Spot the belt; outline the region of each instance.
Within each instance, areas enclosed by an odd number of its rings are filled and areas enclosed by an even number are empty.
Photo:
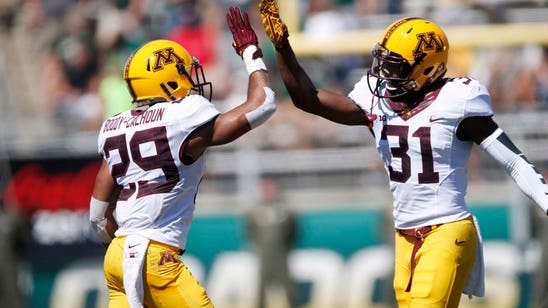
[[[408,284],[405,292],[409,292],[411,287],[413,276],[414,271],[416,264],[415,257],[417,252],[421,247],[425,237],[433,230],[442,225],[443,224],[437,224],[439,225],[425,226],[414,229],[397,229],[398,233],[403,236],[414,237],[414,244],[410,262],[411,268],[411,272]]]

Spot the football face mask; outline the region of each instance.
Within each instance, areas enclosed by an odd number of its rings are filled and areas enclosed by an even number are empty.
[[[397,53],[391,52],[378,43],[372,52],[373,62],[369,71],[368,74],[377,78],[377,84],[374,89],[370,86],[371,92],[377,96],[382,97],[393,97],[400,96],[408,92],[405,85],[413,82],[409,78],[415,66],[414,64],[410,64],[407,60]],[[386,82],[386,87],[389,91],[383,94],[379,93],[379,87],[382,82]]]
[[[369,84],[370,91],[377,97],[399,97],[411,92],[417,92],[441,78],[446,72],[449,44],[443,31],[435,23],[422,18],[408,17],[396,21],[387,28],[379,42],[372,51],[373,63],[368,72],[368,76],[376,77],[377,82],[374,88]]]

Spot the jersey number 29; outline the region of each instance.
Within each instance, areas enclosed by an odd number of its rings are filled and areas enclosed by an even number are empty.
[[[120,193],[119,200],[128,200],[137,190],[137,198],[153,194],[170,192],[177,183],[179,179],[179,175],[177,167],[172,156],[168,140],[166,128],[162,127],[156,127],[135,132],[129,142],[129,152],[128,149],[125,134],[109,137],[105,141],[103,150],[107,159],[110,155],[110,151],[118,150],[120,158],[120,162],[112,166],[111,175],[117,179],[126,175],[131,161],[132,161],[143,170],[148,171],[156,169],[161,169],[165,176],[165,181],[150,183],[147,181],[139,181],[136,183],[129,183],[128,188],[124,188]],[[143,144],[153,142],[157,154],[143,157],[139,146]]]

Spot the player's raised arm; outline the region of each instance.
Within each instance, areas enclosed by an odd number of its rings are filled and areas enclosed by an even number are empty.
[[[233,46],[236,52],[242,59],[249,76],[248,85],[247,97],[245,102],[233,109],[218,116],[213,127],[213,132],[210,145],[217,145],[230,142],[263,123],[274,113],[276,109],[274,92],[270,88],[270,81],[267,69],[262,59],[262,54],[255,31],[251,28],[247,12],[240,13],[239,8],[231,7],[227,13],[226,16],[228,26],[233,36]]]
[[[275,0],[260,0],[259,7],[261,17],[265,30],[275,47],[276,51],[276,56],[279,68],[283,81],[295,106],[304,111],[321,116],[334,122],[349,125],[363,125],[367,124],[366,119],[362,111],[351,99],[344,95],[321,89],[317,89],[307,74],[298,62],[296,56],[289,43],[288,39],[289,35],[287,26],[281,19],[278,6]]]

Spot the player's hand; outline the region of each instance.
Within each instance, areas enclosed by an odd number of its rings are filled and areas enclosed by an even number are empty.
[[[235,7],[230,7],[229,11],[226,15],[227,24],[233,36],[233,42],[232,44],[237,54],[242,57],[244,50],[249,46],[253,45],[257,47],[257,49],[253,55],[253,59],[257,58],[262,57],[262,52],[258,44],[258,39],[256,34],[254,30],[250,26],[248,14],[244,11],[243,16],[241,13],[239,8]]]
[[[279,10],[276,0],[261,0],[259,4],[259,8],[262,21],[266,32],[268,36],[276,48],[281,48],[287,43],[287,39],[289,35],[288,30],[286,24],[282,21],[280,17]]]

